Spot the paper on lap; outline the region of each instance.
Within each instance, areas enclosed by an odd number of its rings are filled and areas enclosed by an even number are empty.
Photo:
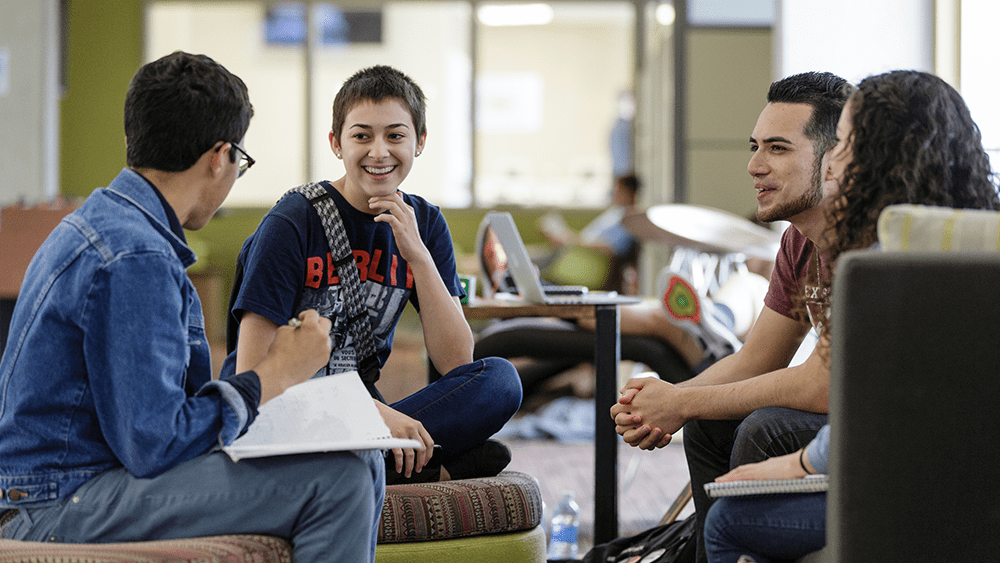
[[[258,415],[245,434],[223,449],[234,461],[247,458],[330,451],[402,448],[422,448],[422,443],[416,440],[393,438],[357,373],[352,371],[312,379],[292,387],[260,407]]]

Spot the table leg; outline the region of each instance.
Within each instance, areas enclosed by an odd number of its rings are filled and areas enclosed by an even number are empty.
[[[594,545],[605,543],[618,537],[617,468],[618,437],[614,430],[614,424],[608,411],[617,399],[617,376],[620,357],[620,339],[619,310],[617,305],[596,305],[595,348],[595,405],[596,415],[595,444]]]

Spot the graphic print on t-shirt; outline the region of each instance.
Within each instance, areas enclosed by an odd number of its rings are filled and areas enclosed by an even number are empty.
[[[822,332],[824,318],[828,309],[830,300],[830,287],[821,284],[821,262],[818,252],[813,252],[807,277],[803,287],[805,306],[811,323],[817,332]]]
[[[355,345],[349,333],[347,310],[341,285],[337,284],[317,289],[305,287],[297,314],[303,310],[314,309],[322,316],[329,318],[332,322],[331,335],[333,352],[327,367],[320,370],[316,375],[325,375],[358,369]],[[377,352],[383,350],[388,346],[388,339],[409,298],[410,290],[402,287],[390,287],[369,280],[362,282],[360,290],[372,330]]]

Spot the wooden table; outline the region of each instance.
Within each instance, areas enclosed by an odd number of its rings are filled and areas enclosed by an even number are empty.
[[[476,299],[463,306],[466,319],[502,319],[522,317],[554,317],[570,319],[595,321],[595,445],[594,534],[594,544],[605,543],[618,537],[617,472],[617,449],[618,437],[608,411],[617,399],[617,374],[621,353],[620,346],[619,305],[640,302],[638,298],[610,295],[606,298],[585,304],[534,304],[514,299]]]

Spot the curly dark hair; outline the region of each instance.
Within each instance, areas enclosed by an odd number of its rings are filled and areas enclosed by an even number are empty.
[[[858,85],[844,110],[850,112],[852,130],[844,145],[853,157],[839,182],[840,196],[829,212],[830,225],[828,239],[833,241],[828,251],[828,268],[822,284],[827,295],[833,282],[830,272],[838,257],[847,251],[867,248],[877,242],[877,224],[880,213],[889,205],[907,203],[955,208],[1000,209],[1000,201],[988,157],[982,146],[980,132],[960,94],[943,80],[933,75],[917,71],[894,71],[868,77]],[[821,311],[822,335],[829,340],[831,330],[829,311]]]
[[[887,205],[906,203],[960,208],[999,209],[1000,205],[987,153],[983,149],[980,132],[960,94],[943,80],[931,74],[915,71],[895,71],[868,77],[859,84],[845,111],[850,111],[853,129],[846,145],[854,156],[840,182],[841,196],[832,211],[834,244],[830,251],[831,264],[842,252],[869,247],[877,241],[876,225],[880,214]]]

